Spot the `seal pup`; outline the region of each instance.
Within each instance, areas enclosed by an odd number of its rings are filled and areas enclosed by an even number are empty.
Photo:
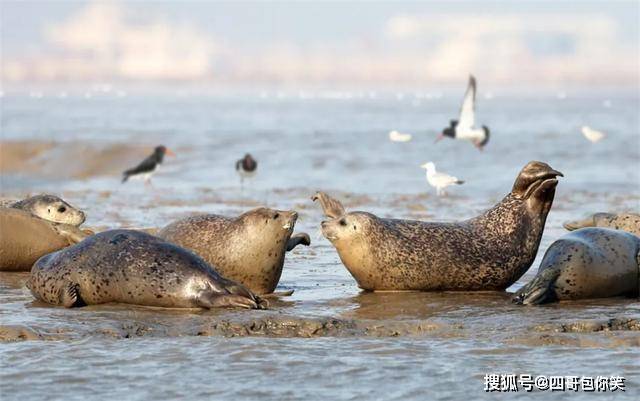
[[[67,224],[55,223],[35,216],[29,212],[14,208],[0,208],[0,271],[29,271],[36,260],[42,256],[76,243],[94,233],[89,230],[82,230],[78,227]]]
[[[220,274],[244,285],[257,294],[266,294],[273,293],[280,279],[284,262],[285,252],[290,251],[300,244],[309,245],[311,240],[305,232],[291,236],[298,216],[295,211],[282,211],[261,207],[249,211],[237,217],[231,218],[213,214],[200,215],[186,218],[172,223],[159,231],[158,236],[166,240],[193,251],[216,268]]]
[[[136,166],[123,172],[122,183],[124,183],[131,177],[143,177],[145,184],[149,184],[152,176],[158,170],[164,159],[165,155],[175,156],[175,154],[169,149],[162,145],[155,148],[153,153]]]
[[[19,209],[27,212],[42,219],[56,223],[60,223],[78,227],[85,222],[86,216],[82,211],[72,206],[67,202],[56,196],[48,194],[41,194],[18,201],[9,205],[10,208]]]
[[[514,302],[520,304],[540,304],[562,300],[615,297],[613,296],[638,296],[640,289],[640,237],[623,231],[596,227],[589,227],[576,230],[560,238],[549,246],[539,267],[536,277],[515,293]]]
[[[459,119],[450,121],[450,126],[444,129],[442,133],[437,138],[435,142],[439,141],[445,137],[449,137],[453,139],[467,140],[474,144],[479,150],[483,150],[483,147],[488,143],[490,135],[490,131],[488,127],[483,125],[480,129],[475,127],[475,109],[476,87],[476,80],[474,76],[470,75],[467,89],[463,101],[460,112]]]
[[[362,289],[382,291],[423,290],[427,291],[448,290],[504,290],[521,277],[534,261],[547,217],[553,201],[558,177],[563,175],[545,163],[534,161],[527,164],[518,175],[511,191],[502,201],[478,217],[455,223],[441,223],[379,218],[369,212],[345,212],[338,202],[322,192],[311,198],[319,201],[327,216],[332,219],[321,223],[323,235],[335,246],[342,261]]]
[[[74,307],[114,302],[150,306],[178,308],[207,308],[230,306],[257,309],[264,308],[261,300],[244,287],[219,275],[212,266],[191,252],[146,233],[132,230],[111,230],[94,235],[71,247],[43,256],[33,266],[27,285],[35,298],[51,304]]]
[[[586,227],[603,227],[626,231],[636,235],[640,236],[640,215],[633,213],[624,213],[620,214],[606,213],[596,213],[584,219],[572,221],[568,221],[563,224],[564,228],[570,231]]]

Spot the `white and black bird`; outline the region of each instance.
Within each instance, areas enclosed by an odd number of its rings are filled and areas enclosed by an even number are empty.
[[[236,161],[235,168],[241,179],[241,185],[245,178],[249,178],[255,175],[257,168],[257,162],[248,152],[243,158]]]
[[[459,119],[450,121],[450,126],[445,128],[435,141],[437,142],[445,137],[449,137],[453,139],[467,140],[473,143],[478,149],[482,150],[489,140],[490,132],[489,128],[483,125],[480,129],[475,127],[475,109],[476,87],[476,81],[474,77],[470,75],[467,89],[461,107]]]
[[[139,164],[135,167],[127,170],[123,172],[122,184],[124,183],[130,178],[139,178],[144,179],[145,183],[149,184],[153,174],[158,171],[160,164],[162,164],[165,154],[172,156],[176,156],[173,152],[164,146],[161,145],[156,147],[151,155],[146,158]]]
[[[458,179],[457,177],[446,174],[447,173],[438,172],[434,163],[432,162],[428,162],[420,166],[426,170],[426,178],[429,185],[436,188],[437,194],[439,196],[446,195],[445,188],[452,185],[459,185],[464,183],[464,181]]]

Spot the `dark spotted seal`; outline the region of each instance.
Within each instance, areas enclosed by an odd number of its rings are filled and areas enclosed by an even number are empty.
[[[30,213],[44,220],[74,226],[80,226],[85,220],[86,216],[82,211],[72,206],[62,199],[56,196],[47,194],[41,194],[14,203],[9,206],[12,208],[19,209]]]
[[[623,213],[619,214],[607,213],[595,213],[585,219],[565,222],[564,226],[567,230],[572,231],[580,228],[589,227],[602,227],[626,231],[640,236],[640,215],[633,213]]]
[[[515,294],[514,302],[521,304],[541,304],[560,300],[598,298],[627,295],[638,296],[640,289],[640,269],[639,265],[640,237],[623,231],[604,228],[583,228],[567,234],[550,245],[546,252],[535,277]]]
[[[180,308],[210,308],[224,306],[235,306],[247,308],[261,308],[261,300],[241,285],[222,277],[209,264],[193,253],[149,234],[132,230],[111,230],[94,235],[71,247],[43,256],[33,266],[27,286],[36,298],[48,303],[70,307],[114,302],[150,306]]]
[[[309,235],[303,233],[292,236],[297,216],[295,211],[283,211],[264,208],[256,208],[234,218],[210,214],[190,217],[171,223],[159,232],[158,236],[195,252],[218,270],[222,275],[245,285],[252,291],[259,294],[273,293],[281,276],[285,254],[299,244],[310,245]]]
[[[342,261],[360,287],[366,290],[504,290],[518,279],[530,266],[535,258],[547,216],[552,204],[558,177],[563,175],[542,162],[530,162],[520,172],[510,193],[498,204],[478,217],[457,223],[441,223],[379,218],[372,214],[364,212],[345,213],[343,207],[336,201],[321,193],[312,198],[320,201],[331,220],[322,222],[322,233],[335,246]]]
[[[29,271],[36,260],[42,256],[76,243],[93,233],[89,230],[83,230],[74,225],[56,223],[37,217],[28,211],[12,208],[0,208],[0,271]]]

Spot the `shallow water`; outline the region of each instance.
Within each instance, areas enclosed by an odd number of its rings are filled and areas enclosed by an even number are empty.
[[[108,93],[57,99],[54,92],[39,100],[17,92],[2,97],[1,196],[11,198],[44,191],[57,193],[87,211],[89,228],[156,227],[193,213],[206,212],[234,215],[258,205],[297,210],[301,214],[295,231],[306,231],[312,236],[312,247],[299,247],[288,254],[279,289],[295,289],[294,295],[272,303],[270,311],[182,311],[109,305],[67,310],[36,303],[24,286],[27,274],[0,273],[0,339],[21,341],[1,343],[0,393],[3,399],[85,398],[160,399],[194,398],[275,399],[448,399],[497,397],[484,392],[484,373],[513,373],[555,375],[621,375],[627,377],[627,392],[613,399],[637,399],[640,377],[640,305],[637,300],[619,299],[584,301],[529,309],[512,305],[508,294],[492,293],[377,294],[361,293],[329,243],[319,235],[320,211],[308,198],[317,190],[324,190],[344,201],[346,208],[371,211],[381,216],[436,220],[456,220],[471,217],[496,203],[509,191],[519,169],[530,160],[543,160],[563,173],[535,264],[509,291],[517,289],[534,275],[545,248],[564,233],[561,222],[598,211],[640,211],[640,129],[637,94],[617,92],[569,93],[565,100],[550,93],[521,94],[509,92],[479,99],[478,119],[492,129],[491,141],[483,153],[468,144],[447,140],[433,145],[435,134],[457,113],[459,93],[406,93],[401,102],[393,92],[342,94],[317,92],[315,98],[246,92],[181,96],[169,93],[131,94],[124,99]],[[119,184],[119,172],[136,162],[158,143],[165,143],[179,155],[166,161],[150,189],[137,182]],[[432,159],[440,169],[467,181],[440,199],[426,184],[420,164]],[[259,175],[241,189],[232,165],[248,150],[259,160]],[[597,144],[588,143],[578,131],[583,123],[606,132],[609,137]],[[387,133],[392,129],[415,134],[408,144],[389,143]],[[552,394],[554,398],[588,399],[587,393]],[[538,392],[538,398],[552,397],[550,392]],[[531,396],[521,392],[508,398]]]

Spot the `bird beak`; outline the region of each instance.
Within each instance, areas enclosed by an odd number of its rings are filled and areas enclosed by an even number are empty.
[[[441,133],[441,135],[440,133],[434,142],[435,143],[436,143],[443,139],[444,138],[444,134]]]
[[[165,153],[170,156],[175,157],[176,157],[176,154],[174,152],[167,148]]]

